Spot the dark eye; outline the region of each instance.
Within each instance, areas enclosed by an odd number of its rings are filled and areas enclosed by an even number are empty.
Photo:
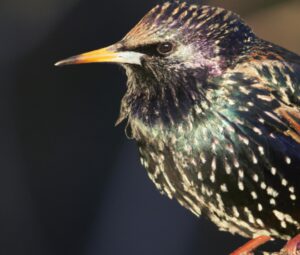
[[[170,42],[166,42],[158,44],[157,49],[158,52],[163,55],[167,55],[171,53],[173,51],[174,47],[174,45]]]

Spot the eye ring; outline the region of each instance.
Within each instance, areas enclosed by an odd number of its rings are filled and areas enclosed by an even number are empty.
[[[160,54],[165,56],[168,55],[173,52],[175,46],[174,45],[172,42],[162,42],[157,45],[157,52]]]

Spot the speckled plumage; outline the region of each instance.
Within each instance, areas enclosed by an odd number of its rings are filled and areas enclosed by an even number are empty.
[[[300,93],[300,57],[288,51],[256,37],[251,30],[237,15],[223,9],[205,6],[190,6],[184,3],[167,3],[156,7],[122,40],[124,48],[147,52],[147,46],[166,40],[180,41],[179,47],[186,47],[186,55],[180,54],[175,60],[149,54],[149,58],[145,59],[142,67],[124,65],[129,78],[127,92],[123,100],[120,121],[128,117],[128,126],[131,130],[131,136],[138,142],[141,158],[141,162],[158,189],[197,215],[205,214],[221,229],[247,237],[268,235],[287,240],[299,232],[300,224],[299,181],[300,183]],[[190,46],[192,55],[187,51]]]
[[[158,189],[169,197],[174,198],[182,205],[198,216],[202,214],[208,217],[222,230],[252,238],[263,235],[284,239],[288,239],[300,232],[300,61],[299,56],[282,48],[257,37],[238,15],[224,9],[206,6],[189,5],[175,1],[156,6],[119,42],[109,47],[70,58],[56,64],[100,62],[120,62],[125,69],[128,77],[127,92],[122,100],[120,115],[117,124],[127,119],[127,135],[137,141],[141,158],[141,162]],[[296,248],[299,237],[288,244],[288,251]],[[253,243],[262,243],[265,237]]]

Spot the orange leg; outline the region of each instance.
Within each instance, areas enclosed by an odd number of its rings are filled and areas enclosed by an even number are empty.
[[[241,247],[236,250],[232,253],[229,255],[250,255],[253,250],[271,240],[271,237],[267,236],[261,236],[251,240]]]
[[[299,255],[300,253],[300,234],[298,235],[289,241],[287,243],[283,249],[284,254],[291,255]]]

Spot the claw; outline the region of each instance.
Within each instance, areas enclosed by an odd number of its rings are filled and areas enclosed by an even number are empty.
[[[251,240],[241,247],[236,250],[232,253],[229,255],[251,255],[253,250],[271,240],[271,237],[267,236],[262,236],[255,238]],[[289,253],[288,255],[290,255]]]

